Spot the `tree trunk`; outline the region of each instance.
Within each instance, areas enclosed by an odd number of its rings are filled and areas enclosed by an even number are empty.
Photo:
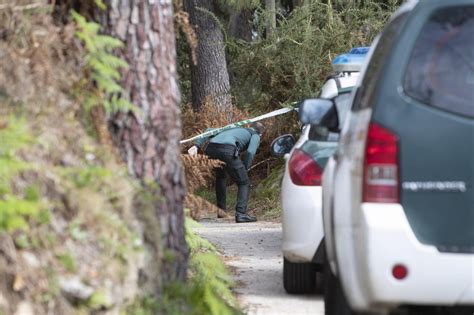
[[[252,38],[252,22],[253,18],[251,9],[243,9],[238,11],[233,11],[230,16],[230,20],[229,31],[230,35],[236,38],[249,42],[251,42]]]
[[[274,29],[276,28],[276,5],[275,0],[265,0],[265,8],[267,12],[268,16],[268,18],[266,28],[266,37],[268,38],[272,37]]]
[[[163,260],[160,272],[164,282],[186,279],[188,248],[185,241],[183,206],[183,200],[185,193],[185,186],[181,163],[179,157],[179,140],[181,136],[181,127],[179,107],[180,100],[177,80],[175,38],[173,22],[173,9],[171,0],[115,0],[110,2],[107,20],[107,28],[111,35],[122,40],[126,44],[122,57],[129,63],[129,69],[124,72],[122,85],[129,95],[131,102],[142,111],[134,113],[130,112],[117,115],[112,122],[112,133],[131,174],[140,179],[145,186],[154,187],[149,183],[156,183],[159,193],[159,198],[155,198],[153,214],[161,226],[154,226],[150,228],[161,230],[162,244],[151,244],[159,248],[168,259]]]
[[[184,0],[184,6],[189,15],[190,22],[197,35],[198,42],[197,49],[197,64],[191,64],[191,77],[192,105],[194,110],[199,111],[204,103],[209,102],[219,111],[226,111],[231,107],[230,86],[225,55],[224,36],[217,19],[215,0]]]

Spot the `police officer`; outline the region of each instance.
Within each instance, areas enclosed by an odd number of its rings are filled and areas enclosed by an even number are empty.
[[[218,159],[225,162],[225,167],[217,169],[216,174],[216,192],[217,206],[226,212],[226,172],[234,181],[238,187],[237,199],[235,217],[236,223],[253,222],[257,221],[256,217],[247,214],[247,206],[249,195],[249,190],[250,184],[247,172],[249,170],[259,145],[261,136],[264,130],[263,124],[256,122],[251,124],[249,128],[243,128],[239,127],[225,130],[213,136],[204,151],[206,155],[213,159]],[[200,147],[205,143],[208,138],[199,139],[187,152],[191,155],[195,155]],[[242,161],[239,153],[247,151],[244,160]]]

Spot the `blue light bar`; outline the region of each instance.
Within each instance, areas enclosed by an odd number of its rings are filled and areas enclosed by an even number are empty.
[[[369,50],[369,47],[357,47],[351,49],[349,53],[339,55],[333,60],[332,64],[334,71],[339,72],[353,72],[360,71],[362,65]]]

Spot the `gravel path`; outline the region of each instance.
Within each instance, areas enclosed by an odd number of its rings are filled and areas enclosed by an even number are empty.
[[[277,223],[264,222],[237,224],[216,220],[205,222],[201,222],[201,227],[195,229],[196,232],[214,244],[222,254],[226,263],[234,273],[234,278],[237,283],[236,293],[246,314],[253,315],[303,315],[307,314],[324,315],[324,304],[320,295],[297,296],[285,294],[282,284],[281,224]]]

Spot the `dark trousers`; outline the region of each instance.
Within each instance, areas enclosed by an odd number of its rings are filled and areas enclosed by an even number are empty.
[[[216,170],[216,192],[217,206],[222,209],[226,210],[226,197],[227,175],[231,177],[238,186],[236,209],[236,213],[246,213],[249,194],[249,189],[250,183],[246,169],[239,156],[236,152],[236,147],[231,145],[225,145],[210,143],[205,150],[206,155],[213,159],[218,159],[225,162],[225,166]]]

